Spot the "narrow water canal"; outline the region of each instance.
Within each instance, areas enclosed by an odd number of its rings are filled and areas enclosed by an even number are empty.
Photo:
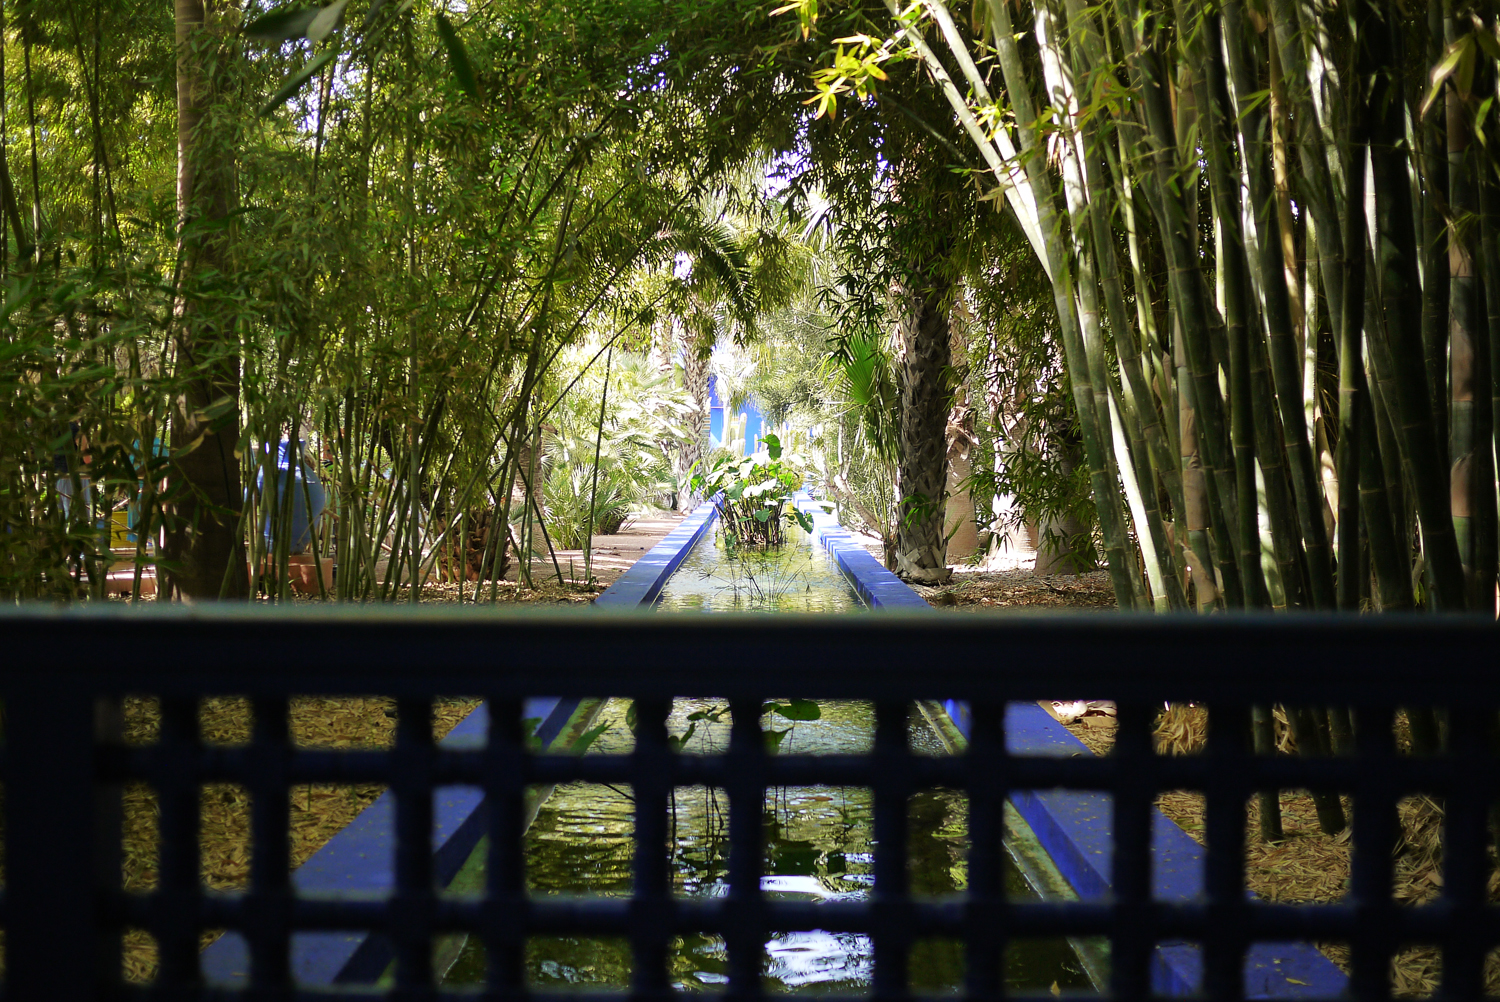
[[[814,544],[800,526],[788,526],[788,543],[779,549],[730,546],[717,526],[695,545],[662,589],[657,608],[665,612],[765,611],[770,612],[848,612],[864,607],[829,553]]]
[[[817,902],[850,901],[867,897],[874,886],[873,799],[868,789],[843,787],[781,787],[768,791],[762,810],[765,854],[761,889],[773,898]],[[633,806],[628,789],[577,782],[556,787],[526,836],[527,887],[533,896],[629,896],[631,885]],[[865,935],[808,930],[776,933],[767,941],[763,970],[769,990],[808,993],[855,993],[869,989],[873,948]],[[676,893],[684,897],[715,897],[727,894],[728,806],[724,792],[696,787],[677,789],[670,831],[671,872]],[[909,807],[912,893],[937,898],[959,894],[966,887],[966,801],[961,793],[934,789],[914,796]],[[538,988],[589,990],[628,988],[631,950],[625,940],[550,936],[531,940],[525,956],[529,983]],[[791,723],[769,715],[763,726],[789,729],[780,751],[804,754],[861,754],[873,748],[873,707],[859,702],[825,701],[818,720]],[[1008,951],[1007,982],[1015,990],[1088,991],[1092,986],[1072,950],[1063,940],[1034,940]],[[680,937],[671,955],[670,982],[682,990],[711,990],[727,983],[727,953],[718,936]],[[913,990],[936,993],[959,988],[963,978],[963,946],[956,941],[932,940],[919,943],[910,958]],[[711,700],[678,699],[669,722],[669,733],[682,735],[696,722],[686,753],[709,753],[727,748],[729,723],[688,719],[724,706]],[[627,753],[632,745],[626,700],[607,703],[599,721],[611,724],[589,754]],[[484,975],[483,949],[472,940],[448,975],[448,984],[482,983]],[[941,739],[916,715],[909,731],[914,750],[941,755]],[[1035,898],[1017,871],[1008,867],[1007,888],[1016,899]]]
[[[768,791],[763,807],[763,892],[775,898],[816,902],[857,901],[871,895],[874,879],[873,796],[865,787],[780,787]],[[717,532],[701,540],[663,589],[658,609],[671,612],[720,611],[849,612],[864,606],[830,557],[795,527],[788,545],[779,551],[733,551]],[[534,896],[630,896],[634,808],[629,789],[574,782],[557,787],[540,810],[524,841],[528,892]],[[768,990],[844,994],[868,991],[872,976],[872,946],[866,935],[802,930],[774,933],[766,943],[763,970]],[[695,786],[675,791],[670,822],[670,866],[676,894],[689,898],[727,895],[728,805],[724,791]],[[967,819],[963,794],[934,788],[914,796],[909,807],[910,880],[914,895],[939,898],[961,894],[966,887]],[[533,938],[525,950],[528,979],[532,987],[562,990],[625,989],[630,984],[631,952],[625,939],[561,936]],[[771,713],[762,727],[785,731],[779,751],[804,754],[861,754],[873,749],[873,707],[861,702],[825,701],[816,720],[789,721]],[[1092,984],[1066,940],[1013,942],[1004,962],[1012,990],[1092,991]],[[670,982],[681,990],[711,992],[727,984],[727,952],[719,936],[680,936],[671,952]],[[685,754],[706,754],[727,749],[729,725],[722,701],[677,699],[669,723],[669,734],[691,736],[682,747]],[[913,949],[910,968],[913,990],[937,994],[960,988],[964,975],[963,945],[955,940],[926,940]],[[613,700],[603,708],[599,721],[610,725],[588,754],[628,754],[632,745],[627,701]],[[481,984],[485,973],[483,947],[471,939],[447,975],[448,984]],[[909,732],[914,751],[944,755],[943,740],[915,713]],[[1017,900],[1035,900],[1036,894],[1013,866],[1007,866],[1007,890]]]

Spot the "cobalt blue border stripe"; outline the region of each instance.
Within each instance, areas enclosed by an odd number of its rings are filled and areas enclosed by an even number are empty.
[[[837,565],[851,583],[862,600],[872,609],[894,609],[934,611],[925,600],[866,551],[837,520],[834,515],[824,510],[823,503],[802,492],[794,502],[799,509],[811,517],[814,526],[812,535],[815,545],[820,545],[832,555]]]
[[[1017,791],[1010,798],[1060,872],[1084,901],[1107,897],[1111,886],[1111,808],[1109,795],[1061,790]],[[1252,943],[1245,960],[1245,987],[1247,998],[1339,997],[1347,990],[1347,977],[1310,943]],[[1169,903],[1202,898],[1204,882],[1204,849],[1161,812],[1153,808],[1151,854],[1153,897]],[[1014,703],[1007,706],[1005,725],[1008,752],[1018,755],[1067,757],[1091,754],[1087,747],[1036,703]],[[1165,996],[1195,995],[1202,983],[1202,957],[1197,945],[1177,941],[1161,943],[1152,966],[1152,989]],[[965,738],[972,728],[969,705],[950,699],[943,706]]]
[[[310,896],[341,894],[388,896],[394,890],[394,795],[388,790],[298,868],[291,878],[295,894]],[[292,975],[300,982],[313,985],[372,983],[382,974],[394,957],[388,940],[367,931],[293,933],[291,944]],[[447,887],[480,841],[485,827],[481,791],[475,787],[445,786],[434,788],[434,873],[440,885]],[[231,930],[203,951],[200,960],[204,981],[213,986],[236,987],[248,986],[250,960],[247,941]],[[544,748],[556,740],[581,700],[551,698],[528,698],[523,707],[524,718],[539,720],[535,734]],[[439,745],[451,749],[482,748],[488,728],[488,707],[483,703],[448,733]]]
[[[716,507],[711,502],[704,502],[656,545],[632,565],[612,584],[594,600],[594,605],[618,608],[638,608],[655,602],[667,578],[676,570],[692,547],[710,528],[717,515]]]

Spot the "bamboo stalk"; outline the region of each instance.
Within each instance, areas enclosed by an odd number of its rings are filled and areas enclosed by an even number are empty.
[[[1364,366],[1362,342],[1365,295],[1365,270],[1362,262],[1344,261],[1339,346],[1339,434],[1336,462],[1340,487],[1338,505],[1338,562],[1337,607],[1344,612],[1359,612],[1359,576],[1357,572],[1361,523],[1360,486],[1367,401],[1361,385]],[[1347,135],[1351,150],[1348,181],[1354,191],[1363,191],[1368,137],[1367,107],[1357,77],[1347,90]],[[1345,247],[1361,247],[1365,242],[1365,211],[1359,199],[1346,199],[1342,239]]]
[[[1262,790],[1257,792],[1259,811],[1259,831],[1262,842],[1271,843],[1283,841],[1285,837],[1280,809],[1279,792],[1275,790]],[[1273,756],[1276,752],[1273,717],[1264,705],[1256,705],[1251,707],[1251,719],[1254,753],[1263,756]]]
[[[1487,329],[1475,342],[1476,349],[1475,370],[1475,463],[1474,536],[1475,546],[1474,579],[1471,602],[1475,611],[1488,615],[1495,613],[1497,578],[1500,574],[1500,512],[1497,508],[1496,487],[1496,466],[1497,418],[1500,414],[1500,190],[1491,164],[1485,164],[1479,188],[1481,233],[1480,250]]]
[[[1200,113],[1201,137],[1207,156],[1212,205],[1222,239],[1218,259],[1223,275],[1225,324],[1229,351],[1229,377],[1230,435],[1233,452],[1236,513],[1230,524],[1233,528],[1240,575],[1248,608],[1268,608],[1270,601],[1260,562],[1260,544],[1255,483],[1255,444],[1253,427],[1250,336],[1249,325],[1255,322],[1249,300],[1248,262],[1245,251],[1238,172],[1232,167],[1232,119],[1219,54],[1217,19],[1205,10],[1195,10],[1192,15],[1179,5],[1178,22],[1182,24],[1191,16],[1197,27],[1186,40],[1184,55],[1203,71],[1193,76]]]
[[[1176,149],[1163,86],[1163,73],[1157,54],[1124,38],[1128,63],[1144,101],[1151,140],[1151,152],[1159,209],[1158,225],[1163,235],[1175,304],[1181,321],[1176,331],[1181,334],[1190,373],[1197,429],[1207,474],[1213,482],[1210,495],[1219,494],[1218,511],[1210,513],[1210,525],[1217,518],[1225,524],[1224,546],[1216,546],[1226,600],[1233,606],[1242,602],[1232,539],[1237,510],[1232,469],[1228,460],[1228,447],[1223,409],[1209,338],[1209,315],[1202,275],[1192,251],[1185,222],[1188,217],[1179,187],[1173,183],[1171,161]],[[1136,23],[1134,3],[1125,0],[1121,27]],[[1233,576],[1225,571],[1226,563],[1234,566]]]
[[[1448,264],[1449,276],[1448,326],[1449,346],[1446,360],[1429,355],[1429,386],[1434,385],[1434,432],[1440,446],[1445,445],[1449,465],[1449,495],[1452,507],[1452,523],[1470,606],[1476,604],[1474,519],[1477,512],[1476,455],[1476,403],[1480,346],[1487,348],[1487,332],[1483,330],[1482,288],[1476,272],[1479,204],[1474,178],[1477,159],[1471,147],[1471,131],[1464,97],[1451,85],[1445,93],[1449,212],[1454,221],[1448,228]],[[1450,44],[1456,41],[1459,30],[1448,3],[1449,15],[1445,19],[1445,38]],[[1446,442],[1444,436],[1441,400],[1448,399]],[[1447,361],[1445,365],[1432,372],[1433,361]],[[1446,367],[1448,380],[1442,379]]]
[[[1097,122],[1090,118],[1079,129],[1084,151],[1092,151],[1082,163],[1089,199],[1088,218],[1118,362],[1122,375],[1123,424],[1129,435],[1129,442],[1116,441],[1115,451],[1135,463],[1125,484],[1134,509],[1143,552],[1158,612],[1187,607],[1157,503],[1152,468],[1175,469],[1142,373],[1136,333],[1125,305],[1115,241],[1109,225],[1112,189],[1103,184],[1108,167],[1103,155],[1109,144],[1098,136]],[[1069,24],[1083,45],[1073,47],[1074,77],[1082,76],[1079,52],[1095,65],[1102,61],[1103,46],[1079,0],[1067,0]],[[1096,380],[1104,375],[1101,349],[1099,364],[1091,363]],[[1139,530],[1143,522],[1148,533],[1142,535]]]
[[[1376,79],[1368,104],[1380,112],[1371,116],[1371,173],[1375,194],[1382,304],[1393,362],[1401,431],[1419,513],[1426,564],[1437,609],[1458,612],[1466,607],[1463,569],[1452,524],[1445,472],[1439,463],[1421,344],[1421,306],[1409,181],[1404,150],[1404,91],[1399,53],[1399,18],[1389,3],[1382,0],[1381,25],[1367,0],[1356,3],[1362,69]]]
[[[1075,130],[1067,130],[1061,149],[1063,188],[1077,272],[1078,322],[1088,374],[1099,448],[1103,456],[1109,493],[1102,496],[1096,487],[1095,500],[1101,514],[1101,529],[1107,521],[1103,510],[1107,504],[1112,510],[1107,520],[1119,524],[1121,559],[1125,560],[1135,605],[1143,607],[1150,601],[1136,561],[1129,557],[1118,498],[1122,472],[1116,441],[1125,447],[1126,481],[1134,480],[1128,444],[1114,435],[1110,392],[1112,383],[1106,360],[1099,301],[1100,282],[1096,268],[1096,248],[1112,245],[1109,240],[1096,241],[1091,248],[1086,238],[1091,217],[1103,223],[1103,206],[1088,207],[1085,200],[1087,164],[1081,149],[1084,137]],[[1044,74],[1055,110],[1064,122],[1077,121],[1078,107],[1057,34],[1059,17],[1050,5],[1037,6],[1035,34],[1041,47]],[[1149,510],[1137,487],[1144,524],[1137,522],[1137,533],[1143,547],[1165,537],[1158,516],[1154,528],[1148,522],[1157,505],[1152,497]],[[1110,533],[1105,530],[1106,546],[1110,544]],[[1151,561],[1160,567],[1154,553]]]
[[[1448,227],[1441,208],[1450,195],[1449,157],[1445,155],[1450,139],[1443,116],[1431,112],[1421,120],[1422,212],[1423,309],[1421,333],[1429,397],[1434,401],[1447,400],[1447,357],[1450,319],[1448,313],[1452,295],[1448,249]],[[1445,28],[1444,3],[1434,0],[1427,4],[1425,50],[1426,66],[1437,66],[1443,52]],[[1447,414],[1443,408],[1436,408],[1433,415],[1435,436],[1440,444],[1448,441]]]
[[[1270,125],[1265,104],[1252,97],[1257,88],[1245,49],[1250,30],[1243,22],[1243,12],[1238,0],[1223,4],[1232,82],[1241,112],[1242,129],[1246,142],[1247,170],[1251,205],[1256,207],[1255,220],[1259,235],[1258,246],[1268,346],[1286,450],[1314,607],[1327,610],[1335,604],[1331,554],[1322,513],[1323,503],[1301,400],[1301,368],[1288,289],[1282,264],[1280,222],[1275,210],[1276,196],[1270,173]],[[1205,20],[1211,41],[1217,38],[1217,20],[1211,17]]]
[[[596,447],[591,482],[589,514],[585,538],[585,583],[592,581],[591,565],[592,541],[595,525],[597,490],[602,434],[608,397],[613,352],[611,348],[607,357],[603,391],[601,397],[598,425],[596,435]]]
[[[1016,112],[1027,176],[1036,198],[1038,217],[1050,264],[1054,296],[1084,448],[1106,548],[1108,568],[1119,607],[1127,610],[1134,607],[1135,601],[1125,537],[1115,481],[1110,479],[1089,377],[1089,368],[1075,307],[1073,273],[1062,240],[1062,221],[1056,217],[1051,181],[1045,159],[1045,145],[1039,141],[1035,127],[1037,121],[1011,23],[1009,12],[1002,0],[989,0],[993,34],[1007,88]]]

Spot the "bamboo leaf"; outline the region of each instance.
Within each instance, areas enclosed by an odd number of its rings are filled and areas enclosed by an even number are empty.
[[[307,37],[315,43],[320,42],[332,32],[342,17],[349,0],[337,0],[317,14],[307,29]]]
[[[279,108],[298,92],[306,83],[339,54],[337,48],[329,48],[316,56],[289,79],[266,104],[261,110],[261,116],[267,116]]]
[[[1466,54],[1472,52],[1473,36],[1467,35],[1451,45],[1446,54],[1432,70],[1430,89],[1419,110],[1419,117],[1425,117],[1441,91],[1442,84],[1458,70],[1464,61]]]
[[[248,38],[266,41],[281,42],[304,37],[308,29],[320,12],[316,7],[299,10],[284,10],[270,12],[253,21],[242,30]]]
[[[435,17],[436,26],[449,56],[450,67],[456,80],[465,93],[478,102],[480,98],[477,81],[465,47],[452,24],[444,14],[438,13]]]

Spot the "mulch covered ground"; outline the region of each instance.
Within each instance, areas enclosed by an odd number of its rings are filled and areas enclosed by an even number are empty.
[[[1111,609],[1116,607],[1113,589],[1105,572],[1060,576],[1037,576],[1026,570],[976,571],[956,569],[951,583],[935,588],[916,586],[916,590],[933,606],[967,612],[979,612],[1008,609],[1030,612],[1077,609]]]
[[[1282,903],[1334,903],[1346,896],[1350,872],[1350,828],[1332,836],[1322,833],[1312,800],[1305,791],[1281,791],[1280,796],[1284,840],[1270,844],[1259,840],[1259,805],[1253,797],[1246,805],[1246,879],[1248,888],[1264,900]],[[1440,897],[1442,885],[1442,806],[1439,800],[1424,796],[1403,799],[1398,806],[1401,835],[1394,859],[1393,898],[1403,905],[1420,906]],[[1157,721],[1157,748],[1161,754],[1196,754],[1204,748],[1208,726],[1208,712],[1202,707],[1173,705]],[[1434,993],[1441,978],[1441,952],[1435,947],[1407,947],[1392,962],[1392,988],[1397,997],[1422,997]],[[1159,809],[1201,845],[1204,841],[1204,797],[1199,793],[1172,791],[1157,798]],[[1112,715],[1093,711],[1066,726],[1096,754],[1109,755],[1115,732]],[[1346,944],[1320,942],[1317,947],[1347,974],[1350,970],[1350,954]],[[1485,965],[1486,989],[1490,995],[1500,994],[1500,954],[1492,950]],[[1279,750],[1295,754],[1295,745],[1278,710],[1277,730]],[[1491,869],[1489,900],[1500,903],[1500,870]],[[1410,745],[1403,722],[1398,719],[1397,742],[1403,748]],[[1353,803],[1348,797],[1341,798],[1346,817],[1352,817]]]
[[[289,727],[296,746],[306,748],[382,749],[393,745],[396,725],[394,699],[301,697],[291,701]],[[206,784],[200,798],[201,873],[204,886],[218,890],[236,890],[248,886],[251,851],[249,794],[237,784]],[[384,788],[378,785],[299,784],[289,790],[291,866],[299,866],[379,796]],[[145,892],[156,886],[158,859],[158,811],[155,794],[143,783],[127,785],[124,796],[123,884],[126,891]],[[200,732],[205,745],[248,744],[253,720],[248,699],[225,697],[204,700],[200,706]],[[151,981],[157,966],[155,943],[147,933],[136,929],[126,934],[123,961],[125,979],[134,982]],[[155,741],[161,724],[156,700],[137,697],[126,700],[125,737],[127,744],[146,745]],[[433,721],[434,735],[441,738],[479,704],[478,699],[450,698],[435,703]],[[218,936],[217,931],[204,934],[204,947]]]

